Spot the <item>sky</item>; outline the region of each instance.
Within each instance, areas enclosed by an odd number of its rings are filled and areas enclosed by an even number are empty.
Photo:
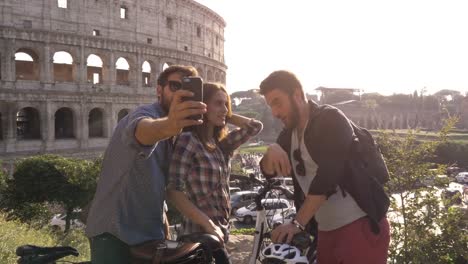
[[[334,88],[355,88],[387,95],[395,93],[411,93],[424,90],[427,95],[442,89],[458,90],[465,94],[468,90],[468,1],[464,0],[273,0],[196,0],[224,17],[227,24],[225,31],[225,60],[228,68],[226,79],[229,92],[233,92],[258,88],[261,81],[273,71],[283,69],[293,71],[299,78],[307,93],[314,93],[314,89],[320,86]]]

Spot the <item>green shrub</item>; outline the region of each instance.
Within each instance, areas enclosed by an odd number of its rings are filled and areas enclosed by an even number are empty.
[[[466,251],[468,243],[467,224],[464,218],[465,211],[455,207],[442,207],[443,201],[439,194],[439,189],[434,186],[421,184],[426,180],[434,177],[444,171],[444,166],[436,166],[437,170],[433,170],[435,165],[427,161],[435,158],[437,148],[447,143],[447,132],[455,125],[456,119],[448,119],[444,127],[439,133],[437,140],[431,141],[421,141],[417,139],[418,131],[408,131],[405,137],[400,137],[394,133],[382,133],[378,139],[390,173],[390,180],[386,185],[391,193],[391,204],[389,216],[391,223],[391,241],[389,251],[389,263],[407,264],[420,263],[457,263],[457,259],[468,258]],[[444,188],[448,183],[441,183]]]
[[[99,174],[100,168],[100,160],[92,161],[62,157],[54,155],[42,155],[25,158],[17,162],[13,178],[6,181],[7,185],[3,193],[0,206],[8,215],[8,219],[17,219],[23,222],[29,223],[33,222],[42,223],[35,218],[50,219],[50,215],[46,214],[48,204],[56,204],[62,206],[67,214],[65,231],[69,229],[71,220],[70,216],[74,209],[86,206],[92,198],[94,194],[96,186],[96,180]]]
[[[451,164],[455,164],[461,167],[468,167],[468,143],[464,142],[454,141],[444,142],[444,144],[439,145],[436,151],[437,157],[436,162],[440,163]]]

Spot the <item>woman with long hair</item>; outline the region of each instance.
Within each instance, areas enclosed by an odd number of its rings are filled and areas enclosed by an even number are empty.
[[[184,216],[181,235],[197,232],[203,232],[212,234],[219,238],[222,243],[227,242],[228,236],[230,209],[229,181],[230,169],[230,160],[235,149],[262,130],[262,122],[232,113],[230,96],[222,84],[214,83],[203,83],[204,102],[207,106],[207,111],[203,117],[203,124],[193,127],[191,131],[180,134],[175,144],[169,171],[167,191],[168,198]],[[224,247],[212,253],[217,263],[231,263]],[[227,123],[237,126],[238,128],[229,132]]]

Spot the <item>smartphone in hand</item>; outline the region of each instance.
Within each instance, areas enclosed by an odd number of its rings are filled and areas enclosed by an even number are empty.
[[[195,95],[192,97],[185,97],[181,100],[186,101],[198,101],[203,102],[203,82],[202,78],[195,76],[192,76],[188,77],[183,77],[182,80],[182,89],[190,91]],[[200,120],[202,119],[202,115],[192,115],[194,116],[190,116],[190,119],[196,120]]]

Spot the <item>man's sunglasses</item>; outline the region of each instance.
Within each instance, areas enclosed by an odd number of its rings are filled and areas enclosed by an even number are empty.
[[[178,81],[169,80],[167,83],[167,84],[169,87],[169,88],[172,92],[176,92],[176,91],[181,89],[182,87],[182,82]]]
[[[301,152],[299,147],[298,149],[294,150],[293,154],[293,158],[298,162],[298,165],[296,167],[296,173],[301,176],[305,176],[305,166],[304,161],[302,158]]]

